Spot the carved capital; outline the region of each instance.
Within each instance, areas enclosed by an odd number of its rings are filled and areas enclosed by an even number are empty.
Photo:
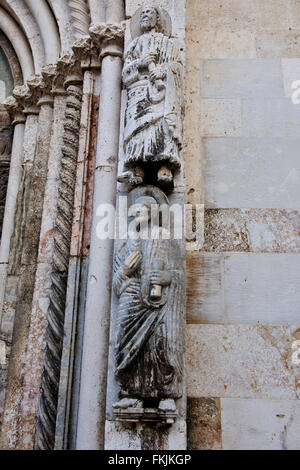
[[[52,80],[44,80],[43,76],[39,75],[32,78],[27,81],[27,85],[32,94],[32,99],[36,102],[38,106],[40,106],[44,104],[51,104],[53,103],[53,99],[50,95],[50,93],[52,85]]]
[[[77,60],[81,61],[81,67],[84,69],[92,67],[98,68],[100,64],[98,58],[99,54],[96,46],[93,44],[90,36],[86,35],[75,41],[72,47],[73,52]]]
[[[45,98],[47,101],[47,96],[52,95],[52,96],[65,94],[65,90],[63,85],[65,77],[58,71],[58,68],[56,64],[51,64],[43,67],[41,72],[45,83],[46,83],[47,87],[48,94]]]
[[[66,88],[70,85],[74,84],[78,84],[82,82],[83,78],[80,60],[79,61],[74,52],[68,52],[60,57],[57,63],[57,69],[60,74],[64,77],[64,87]]]
[[[25,123],[26,119],[23,112],[22,107],[23,106],[20,106],[18,102],[13,96],[9,96],[3,103],[11,119],[13,125],[15,125],[21,123]]]
[[[13,95],[21,107],[22,107],[25,114],[39,114],[39,107],[37,106],[37,102],[38,98],[33,93],[32,88],[31,90],[27,84],[21,86],[17,87],[13,90]]]
[[[98,48],[100,52],[101,59],[107,55],[122,57],[123,55],[123,48],[125,32],[125,22],[121,23],[112,24],[108,23],[100,23],[91,25],[89,31],[92,39],[94,43]]]

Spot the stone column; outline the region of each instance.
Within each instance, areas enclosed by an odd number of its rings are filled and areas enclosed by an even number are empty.
[[[86,302],[80,394],[77,436],[77,449],[103,449],[104,443],[105,405],[109,327],[113,240],[99,240],[96,235],[97,217],[97,208],[102,204],[110,204],[115,205],[117,168],[118,158],[121,93],[121,77],[124,28],[119,23],[115,24],[108,23],[91,26],[90,32],[93,40],[101,49],[102,66],[98,136],[96,160],[93,211],[93,222],[91,236],[90,259]],[[124,18],[124,11],[121,2],[114,2],[114,10],[108,4],[107,11],[107,22],[118,22]]]
[[[17,111],[17,103],[12,97],[10,110],[13,115],[13,121],[14,129],[13,142],[10,162],[9,177],[7,189],[5,210],[2,230],[0,250],[0,277],[1,281],[0,286],[0,325],[1,327],[2,310],[7,274],[11,236],[13,232],[17,197],[19,187],[22,173],[22,159],[23,153],[24,131],[26,119],[21,110]]]

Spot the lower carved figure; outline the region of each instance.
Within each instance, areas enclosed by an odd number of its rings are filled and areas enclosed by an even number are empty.
[[[157,408],[163,412],[176,412],[175,399],[182,397],[182,371],[184,314],[183,309],[183,282],[182,259],[180,255],[180,246],[178,240],[163,239],[164,229],[154,224],[151,231],[152,239],[130,239],[122,245],[116,257],[113,284],[114,290],[119,299],[117,319],[116,362],[116,375],[120,384],[120,401],[114,405],[114,409],[143,408],[149,400],[156,403]],[[135,203],[147,209],[140,212],[134,220],[138,223],[149,222],[150,206],[159,202],[154,197],[147,195],[137,197]],[[157,188],[154,193],[159,194]]]

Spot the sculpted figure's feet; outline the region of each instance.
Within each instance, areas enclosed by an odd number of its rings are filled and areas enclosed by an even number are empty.
[[[164,399],[160,401],[159,406],[159,410],[167,412],[176,412],[177,410],[176,405],[174,399]]]
[[[116,410],[120,410],[118,409],[124,410],[132,408],[143,408],[143,401],[136,398],[132,398],[128,397],[122,399],[118,402],[113,405],[113,408]]]
[[[168,187],[168,188],[173,186],[173,175],[171,169],[166,166],[162,166],[159,170],[157,174],[157,180],[160,185],[164,187]]]
[[[118,178],[118,182],[122,183],[126,183],[127,182],[130,186],[134,187],[143,184],[144,180],[144,171],[140,166],[139,168],[138,166],[133,169],[125,172],[121,174]]]

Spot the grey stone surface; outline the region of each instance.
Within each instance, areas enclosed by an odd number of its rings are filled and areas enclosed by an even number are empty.
[[[262,98],[282,98],[284,95],[281,62],[280,60],[254,60],[241,59],[229,60],[204,60],[201,69],[201,93],[203,98],[233,98],[238,97],[253,98],[257,99]]]
[[[285,97],[290,99],[295,89],[292,88],[292,84],[294,81],[298,81],[300,78],[300,59],[296,58],[295,59],[289,58],[291,59],[281,59],[283,79],[285,93]]]
[[[173,426],[159,432],[157,432],[157,429],[144,423],[122,423],[114,421],[106,421],[105,428],[105,433],[106,437],[105,444],[105,450],[186,450],[186,423],[184,419],[179,419]]]
[[[295,376],[291,362],[292,344],[293,338],[291,328],[280,326],[273,327],[241,325],[189,325],[187,333],[187,387],[188,397],[201,398],[201,397],[248,398],[297,399]]]
[[[233,136],[238,136],[242,135],[242,104],[241,100],[237,98],[231,99],[214,99],[210,98],[208,99],[202,99],[201,104],[201,108],[200,131],[202,136],[214,137]]]
[[[289,98],[278,99],[266,98],[262,99],[258,97],[243,100],[243,115],[242,134],[246,137],[261,137],[284,138],[293,138],[295,139],[299,137],[300,113],[300,106],[295,104]]]
[[[299,318],[300,292],[300,254],[281,254],[273,253],[265,254],[243,253],[220,254],[214,253],[188,253],[187,300],[187,314],[189,323],[218,323],[276,325],[291,325],[300,323]]]
[[[275,208],[296,209],[300,208],[300,170],[299,149],[300,139],[260,138],[240,138],[210,138],[204,139],[203,144],[205,154],[204,161],[203,177],[204,187],[204,200],[206,207],[235,208]]]
[[[222,438],[224,450],[300,450],[300,410],[299,401],[293,400],[238,399],[226,398],[221,398],[222,416]]]

